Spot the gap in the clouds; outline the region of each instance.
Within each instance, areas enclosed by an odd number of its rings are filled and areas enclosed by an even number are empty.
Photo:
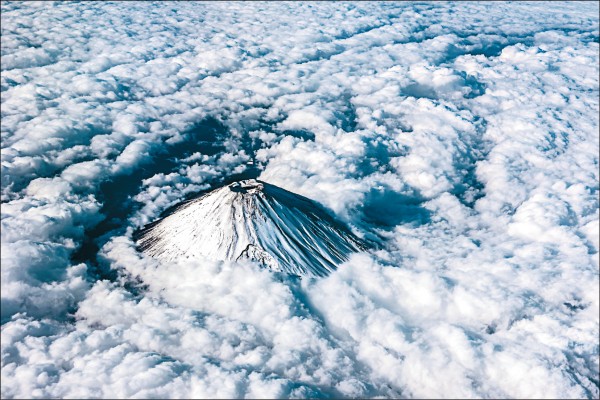
[[[512,46],[520,43],[528,46],[532,46],[534,42],[533,33],[528,35],[520,36],[508,36],[500,34],[493,36],[498,36],[503,39],[498,39],[494,37],[489,43],[474,42],[475,39],[482,41],[481,36],[473,34],[465,35],[459,32],[455,33],[461,40],[456,44],[450,44],[446,58],[440,60],[440,64],[449,63],[453,62],[457,58],[466,55],[475,56],[482,55],[487,58],[498,57],[506,47]]]
[[[485,187],[483,183],[477,179],[475,162],[472,164],[467,166],[464,170],[464,175],[463,180],[454,186],[450,193],[457,197],[462,204],[472,209],[477,201],[484,196],[484,189]]]
[[[401,89],[402,94],[410,97],[421,98],[425,98],[435,100],[439,98],[434,88],[428,85],[422,84],[415,82],[406,86]]]
[[[481,35],[480,33],[467,30],[463,31],[455,31],[449,28],[448,32],[457,36],[460,40],[455,44],[450,44],[447,52],[445,56],[438,60],[436,64],[440,65],[453,63],[456,58],[467,55],[473,56],[484,55],[486,58],[499,57],[505,48],[521,44],[527,47],[534,47],[536,41],[535,34],[539,32],[530,32],[519,35],[513,34],[509,35],[501,32],[493,32],[492,38],[489,42],[485,42],[487,34]],[[576,28],[561,27],[549,28],[543,32],[552,31],[559,32],[568,36],[576,34],[581,36],[580,38],[584,43],[593,42],[598,42],[599,38],[597,34]]]
[[[485,196],[485,187],[484,183],[480,181],[477,175],[477,167],[478,163],[486,159],[490,151],[491,144],[483,139],[487,126],[487,120],[478,116],[473,116],[473,122],[475,129],[475,133],[461,135],[460,140],[465,144],[464,149],[458,157],[454,161],[456,171],[462,172],[462,179],[453,185],[455,186],[449,192],[453,195],[466,207],[473,208],[476,202],[480,199]]]
[[[345,92],[342,97],[343,97],[343,104],[340,109],[335,114],[336,120],[338,121],[337,126],[346,132],[354,132],[357,128],[358,122],[358,118],[355,107],[351,100],[353,95],[349,92]]]
[[[73,255],[71,260],[75,263],[86,262],[91,268],[91,273],[97,277],[114,280],[116,276],[114,272],[109,270],[98,263],[97,254],[99,250],[111,237],[124,231],[129,217],[142,206],[132,198],[139,193],[142,186],[142,181],[159,173],[167,174],[181,167],[179,160],[198,152],[210,156],[225,151],[224,141],[228,136],[228,128],[217,119],[209,117],[197,123],[181,135],[183,140],[177,143],[154,148],[154,153],[149,160],[124,173],[116,175],[100,184],[99,189],[96,195],[102,206],[100,212],[106,217],[98,225],[87,231],[81,247]],[[256,178],[260,173],[256,167],[249,167],[241,173],[229,176],[221,180],[228,183],[241,179]],[[190,193],[183,200],[195,197],[199,193]],[[212,186],[223,182],[213,182]]]
[[[380,228],[389,229],[401,224],[422,225],[431,222],[431,212],[420,205],[426,200],[418,195],[409,195],[400,193],[386,187],[372,189],[366,196],[363,204],[360,209],[366,222],[375,225]]]
[[[519,36],[514,35],[510,36],[499,33],[494,34],[489,42],[485,42],[486,35],[481,35],[471,32],[449,31],[448,33],[456,35],[459,39],[456,43],[449,44],[445,54],[436,60],[434,64],[440,66],[451,64],[458,58],[464,56],[477,56],[482,55],[487,58],[499,57],[506,47],[522,44],[528,47],[533,46],[535,41],[533,32]]]

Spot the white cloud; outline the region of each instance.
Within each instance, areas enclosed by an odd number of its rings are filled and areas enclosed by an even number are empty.
[[[599,130],[598,3],[457,3],[255,3],[84,3],[2,3],[2,397],[341,397],[598,397]],[[136,252],[131,234],[189,195],[216,187],[232,174],[251,175],[254,167],[264,180],[319,201],[377,247],[355,257],[325,279],[299,281],[270,273],[248,263],[219,263],[205,260],[163,265]]]

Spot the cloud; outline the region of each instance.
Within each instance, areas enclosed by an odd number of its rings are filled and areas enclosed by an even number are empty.
[[[591,2],[539,4],[413,3],[268,3],[249,6],[241,3],[24,3],[2,3],[2,208],[2,397],[209,397],[213,398],[348,397],[583,397],[598,398],[599,137],[598,4]],[[160,263],[137,252],[132,233],[181,201],[234,179],[259,178],[318,201],[374,245],[324,279],[299,279],[271,273],[253,264],[200,260]]]

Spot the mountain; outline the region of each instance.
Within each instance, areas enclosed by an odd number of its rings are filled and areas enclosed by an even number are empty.
[[[205,257],[220,260],[251,259],[273,270],[296,275],[325,276],[348,258],[351,253],[361,251],[366,247],[363,242],[337,221],[319,204],[305,197],[261,181],[252,179],[238,182],[222,187],[180,206],[171,214],[160,220],[149,225],[136,235],[138,247],[150,256],[167,261],[185,258],[191,259]]]

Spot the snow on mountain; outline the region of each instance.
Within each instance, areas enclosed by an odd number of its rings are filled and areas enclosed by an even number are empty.
[[[185,258],[199,258],[206,257],[219,260],[251,259],[273,270],[296,275],[324,276],[332,271],[352,253],[364,249],[364,244],[344,226],[335,220],[317,203],[307,198],[261,181],[252,179],[238,182],[222,187],[181,206],[174,212],[163,219],[152,224],[139,233],[137,243],[144,252],[156,258],[167,261]]]

